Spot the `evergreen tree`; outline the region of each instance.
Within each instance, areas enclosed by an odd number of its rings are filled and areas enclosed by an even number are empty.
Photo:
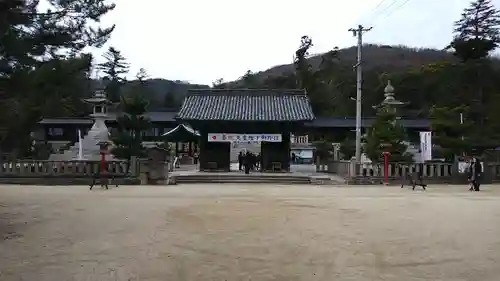
[[[222,89],[226,88],[226,83],[223,78],[220,78],[216,79],[216,80],[212,82],[212,88],[218,89]]]
[[[243,88],[247,88],[250,89],[258,87],[258,82],[255,75],[251,70],[247,70],[247,71],[240,79],[240,80],[242,83]]]
[[[137,74],[136,73],[136,78],[143,87],[146,83],[148,78],[149,78],[149,74],[147,72],[144,68],[140,68]]]
[[[460,19],[455,23],[454,38],[451,44],[455,51],[454,53],[462,62],[462,66],[464,73],[465,91],[467,92],[465,103],[469,105],[469,119],[477,125],[475,145],[483,146],[487,143],[494,143],[500,141],[500,139],[494,139],[491,134],[484,134],[485,131],[494,131],[496,121],[492,120],[495,115],[485,110],[488,104],[499,98],[497,93],[487,90],[493,87],[494,79],[490,74],[495,72],[491,62],[487,59],[492,51],[496,49],[500,41],[500,13],[493,5],[490,0],[476,0],[470,4],[468,8],[464,9]],[[464,99],[460,102],[464,103]]]
[[[295,53],[295,58],[294,63],[296,84],[295,88],[305,89],[311,101],[311,106],[316,115],[322,115],[330,114],[334,109],[333,101],[337,93],[336,88],[338,84],[335,79],[333,72],[336,67],[336,63],[338,59],[338,51],[337,47],[321,56],[321,63],[316,71],[309,62],[309,49],[313,46],[312,39],[308,36],[302,36],[300,46]]]
[[[451,44],[455,51],[455,55],[464,61],[486,58],[498,45],[500,41],[500,13],[489,0],[476,0],[469,5],[462,14],[461,19],[455,22],[455,36]]]
[[[473,146],[474,138],[471,134],[472,123],[467,119],[468,111],[468,107],[464,106],[452,107],[439,107],[435,106],[430,110],[431,128],[433,132],[433,143],[440,147],[440,155],[450,161],[454,161],[455,157],[464,154],[469,154],[471,151]]]
[[[99,64],[98,67],[105,74],[104,79],[107,83],[105,90],[108,94],[108,99],[113,102],[120,102],[121,91],[122,87],[126,81],[124,77],[129,71],[129,65],[126,61],[125,57],[121,53],[120,51],[113,47],[110,47],[107,52],[103,55],[105,62]]]
[[[342,154],[344,160],[351,160],[355,155],[356,149],[356,145],[355,140],[352,139],[347,137],[347,138],[344,139],[340,144],[339,152]]]
[[[128,95],[122,96],[121,99],[120,109],[122,114],[117,118],[118,128],[112,136],[111,138],[114,145],[112,152],[118,159],[125,159],[130,162],[131,156],[141,157],[145,157],[145,149],[142,144],[143,140],[143,133],[150,128],[150,120],[144,116],[147,111],[148,103],[144,97],[144,93],[147,89],[147,80],[148,75],[145,69],[141,68],[137,74],[136,73],[137,82],[132,89],[134,91]]]
[[[145,157],[145,149],[142,144],[143,138],[142,133],[150,127],[150,120],[143,115],[147,112],[147,101],[138,93],[132,93],[131,95],[123,96],[120,103],[121,115],[117,118],[118,128],[112,133],[111,138],[113,145],[112,154],[118,158],[127,160],[130,165],[131,156],[141,157]],[[129,166],[128,164],[127,171]]]
[[[106,13],[114,9],[115,5],[103,0],[88,1],[84,0],[46,1],[50,9],[42,9],[39,1],[15,0],[0,1],[0,94],[0,131],[0,149],[20,152],[30,150],[29,134],[35,127],[42,116],[80,115],[79,97],[87,95],[89,83],[88,74],[93,57],[82,53],[86,47],[101,47],[109,38],[115,26],[100,28],[99,20]]]
[[[365,138],[364,152],[371,161],[376,162],[383,162],[383,152],[389,152],[389,158],[391,162],[412,162],[413,158],[412,154],[407,152],[407,142],[408,138],[405,130],[397,120],[396,110],[389,106],[384,105],[378,108],[378,113],[372,125],[369,129]]]

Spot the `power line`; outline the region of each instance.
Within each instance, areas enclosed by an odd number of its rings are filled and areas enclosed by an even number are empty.
[[[406,5],[411,0],[404,0],[401,4],[387,14],[385,14],[387,15],[380,20],[383,21],[388,18],[393,14],[398,11]],[[376,21],[375,21],[371,24],[376,25]],[[396,1],[392,3],[394,4],[398,1]]]
[[[385,12],[390,11],[391,8],[401,0],[393,0],[389,5],[385,6],[385,8],[384,9],[380,11],[376,17],[372,18],[372,25],[382,16],[383,16]]]
[[[379,3],[368,12],[362,15],[358,20],[358,22],[362,22],[360,21],[362,20],[364,16],[371,16],[372,12],[374,15],[375,13],[379,7],[380,7],[387,1],[389,0],[382,0],[378,2]]]
[[[372,8],[371,10],[366,12],[362,14],[358,17],[357,21],[353,22],[353,24],[360,24],[364,22],[362,22],[365,18],[368,22],[372,16],[377,14],[377,10],[381,7],[383,7],[383,4],[390,0],[380,0],[377,5]]]

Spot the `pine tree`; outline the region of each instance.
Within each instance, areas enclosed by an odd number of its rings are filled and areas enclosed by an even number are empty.
[[[118,128],[112,133],[111,138],[113,145],[112,153],[116,158],[127,160],[130,164],[131,156],[141,157],[145,157],[145,149],[142,144],[143,138],[142,132],[146,130],[150,127],[150,120],[143,115],[147,112],[147,101],[138,93],[133,93],[130,95],[122,97],[120,106],[122,115],[117,118]]]
[[[497,47],[500,42],[500,13],[489,0],[477,0],[471,3],[469,7],[465,9],[461,16],[461,19],[455,22],[455,35],[451,45],[455,50],[455,55],[463,61],[479,59],[485,58]]]
[[[470,6],[464,10],[459,20],[455,22],[454,38],[450,45],[455,49],[454,55],[462,61],[462,66],[465,72],[464,81],[467,86],[464,90],[466,93],[466,100],[460,101],[469,105],[469,119],[477,125],[476,140],[477,144],[496,142],[487,134],[483,134],[484,131],[493,131],[492,127],[496,121],[492,120],[491,112],[485,112],[485,108],[490,101],[497,99],[497,94],[487,89],[495,83],[489,74],[494,72],[494,67],[488,59],[490,53],[495,50],[500,42],[500,13],[489,0],[476,0],[470,4]]]
[[[471,134],[471,129],[473,124],[467,117],[469,110],[467,106],[449,107],[441,107],[433,106],[430,111],[431,127],[433,134],[433,142],[440,147],[440,155],[450,161],[454,161],[455,157],[464,154],[469,154],[472,150],[474,140]]]
[[[108,98],[113,102],[120,102],[121,91],[122,87],[126,81],[124,77],[129,71],[129,65],[126,61],[125,57],[121,53],[120,51],[113,47],[110,47],[107,52],[103,55],[105,62],[99,64],[98,69],[102,70],[105,75],[104,79],[107,83],[105,91],[108,93]]]
[[[105,0],[75,0],[53,1],[13,0],[0,1],[0,95],[0,122],[0,140],[0,149],[11,151],[19,151],[29,147],[29,134],[35,127],[42,116],[64,113],[77,114],[81,110],[68,103],[79,100],[89,83],[87,77],[92,57],[83,53],[87,47],[101,47],[109,38],[115,27],[101,28],[100,18],[116,7]],[[41,8],[42,1],[49,9]],[[7,122],[14,119],[17,122]]]
[[[111,138],[114,145],[112,152],[117,158],[124,159],[130,162],[131,156],[141,157],[145,157],[145,149],[142,144],[143,138],[143,132],[150,128],[150,120],[144,116],[147,111],[148,102],[144,97],[144,93],[147,89],[147,80],[148,75],[145,69],[141,68],[136,75],[137,80],[135,84],[132,88],[132,92],[128,95],[121,96],[121,101],[120,108],[122,112],[121,116],[117,118],[118,128],[112,136]]]
[[[145,85],[147,81],[148,77],[149,79],[149,74],[147,72],[144,68],[140,68],[137,74],[136,73],[136,78],[139,82],[141,85]]]
[[[397,116],[395,110],[389,106],[384,106],[378,107],[378,112],[372,125],[369,129],[365,138],[364,152],[371,161],[376,162],[383,162],[383,152],[389,152],[389,158],[391,162],[413,162],[413,156],[407,152],[407,142],[408,138],[405,130],[397,120]]]
[[[347,137],[347,138],[344,139],[340,144],[339,152],[342,154],[344,160],[351,160],[354,155],[355,157],[356,145],[355,140],[352,139]]]

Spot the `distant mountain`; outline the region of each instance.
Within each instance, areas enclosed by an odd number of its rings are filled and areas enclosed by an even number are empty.
[[[364,71],[369,71],[373,69],[382,69],[387,72],[393,72],[404,71],[413,68],[419,68],[423,65],[442,60],[455,60],[453,54],[447,51],[434,49],[422,48],[411,48],[404,46],[395,46],[383,45],[367,44],[363,46],[363,67]],[[286,64],[273,67],[264,71],[254,73],[257,78],[262,78],[278,76],[295,71],[293,64]],[[357,59],[357,48],[355,46],[347,48],[341,49],[338,51],[339,63],[343,66],[355,66]],[[323,53],[311,56],[308,60],[313,68],[317,68],[321,62]]]
[[[169,107],[177,107],[181,103],[189,89],[198,89],[209,88],[209,85],[191,84],[186,82],[180,81],[175,81],[163,79],[149,79],[146,81],[148,89],[145,94],[150,102],[150,109]],[[125,87],[124,92],[126,93],[132,88],[135,83],[138,83],[138,81],[129,81]],[[175,103],[174,105],[170,104],[169,106],[169,101]]]
[[[146,81],[147,89],[142,93],[149,102],[149,109],[151,110],[169,108],[176,108],[180,105],[186,94],[189,89],[198,89],[209,88],[209,85],[193,84],[177,80],[176,81],[164,79],[148,79]],[[126,81],[122,94],[130,93],[139,82],[136,80]],[[103,87],[104,83],[101,81],[95,81],[93,88],[95,90]]]

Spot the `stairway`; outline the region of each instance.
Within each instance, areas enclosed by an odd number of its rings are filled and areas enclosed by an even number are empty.
[[[183,174],[171,175],[169,182],[172,184],[184,184],[207,183],[245,183],[288,184],[311,184],[311,177],[306,175],[280,174],[253,174],[229,173],[197,173],[195,174]]]

